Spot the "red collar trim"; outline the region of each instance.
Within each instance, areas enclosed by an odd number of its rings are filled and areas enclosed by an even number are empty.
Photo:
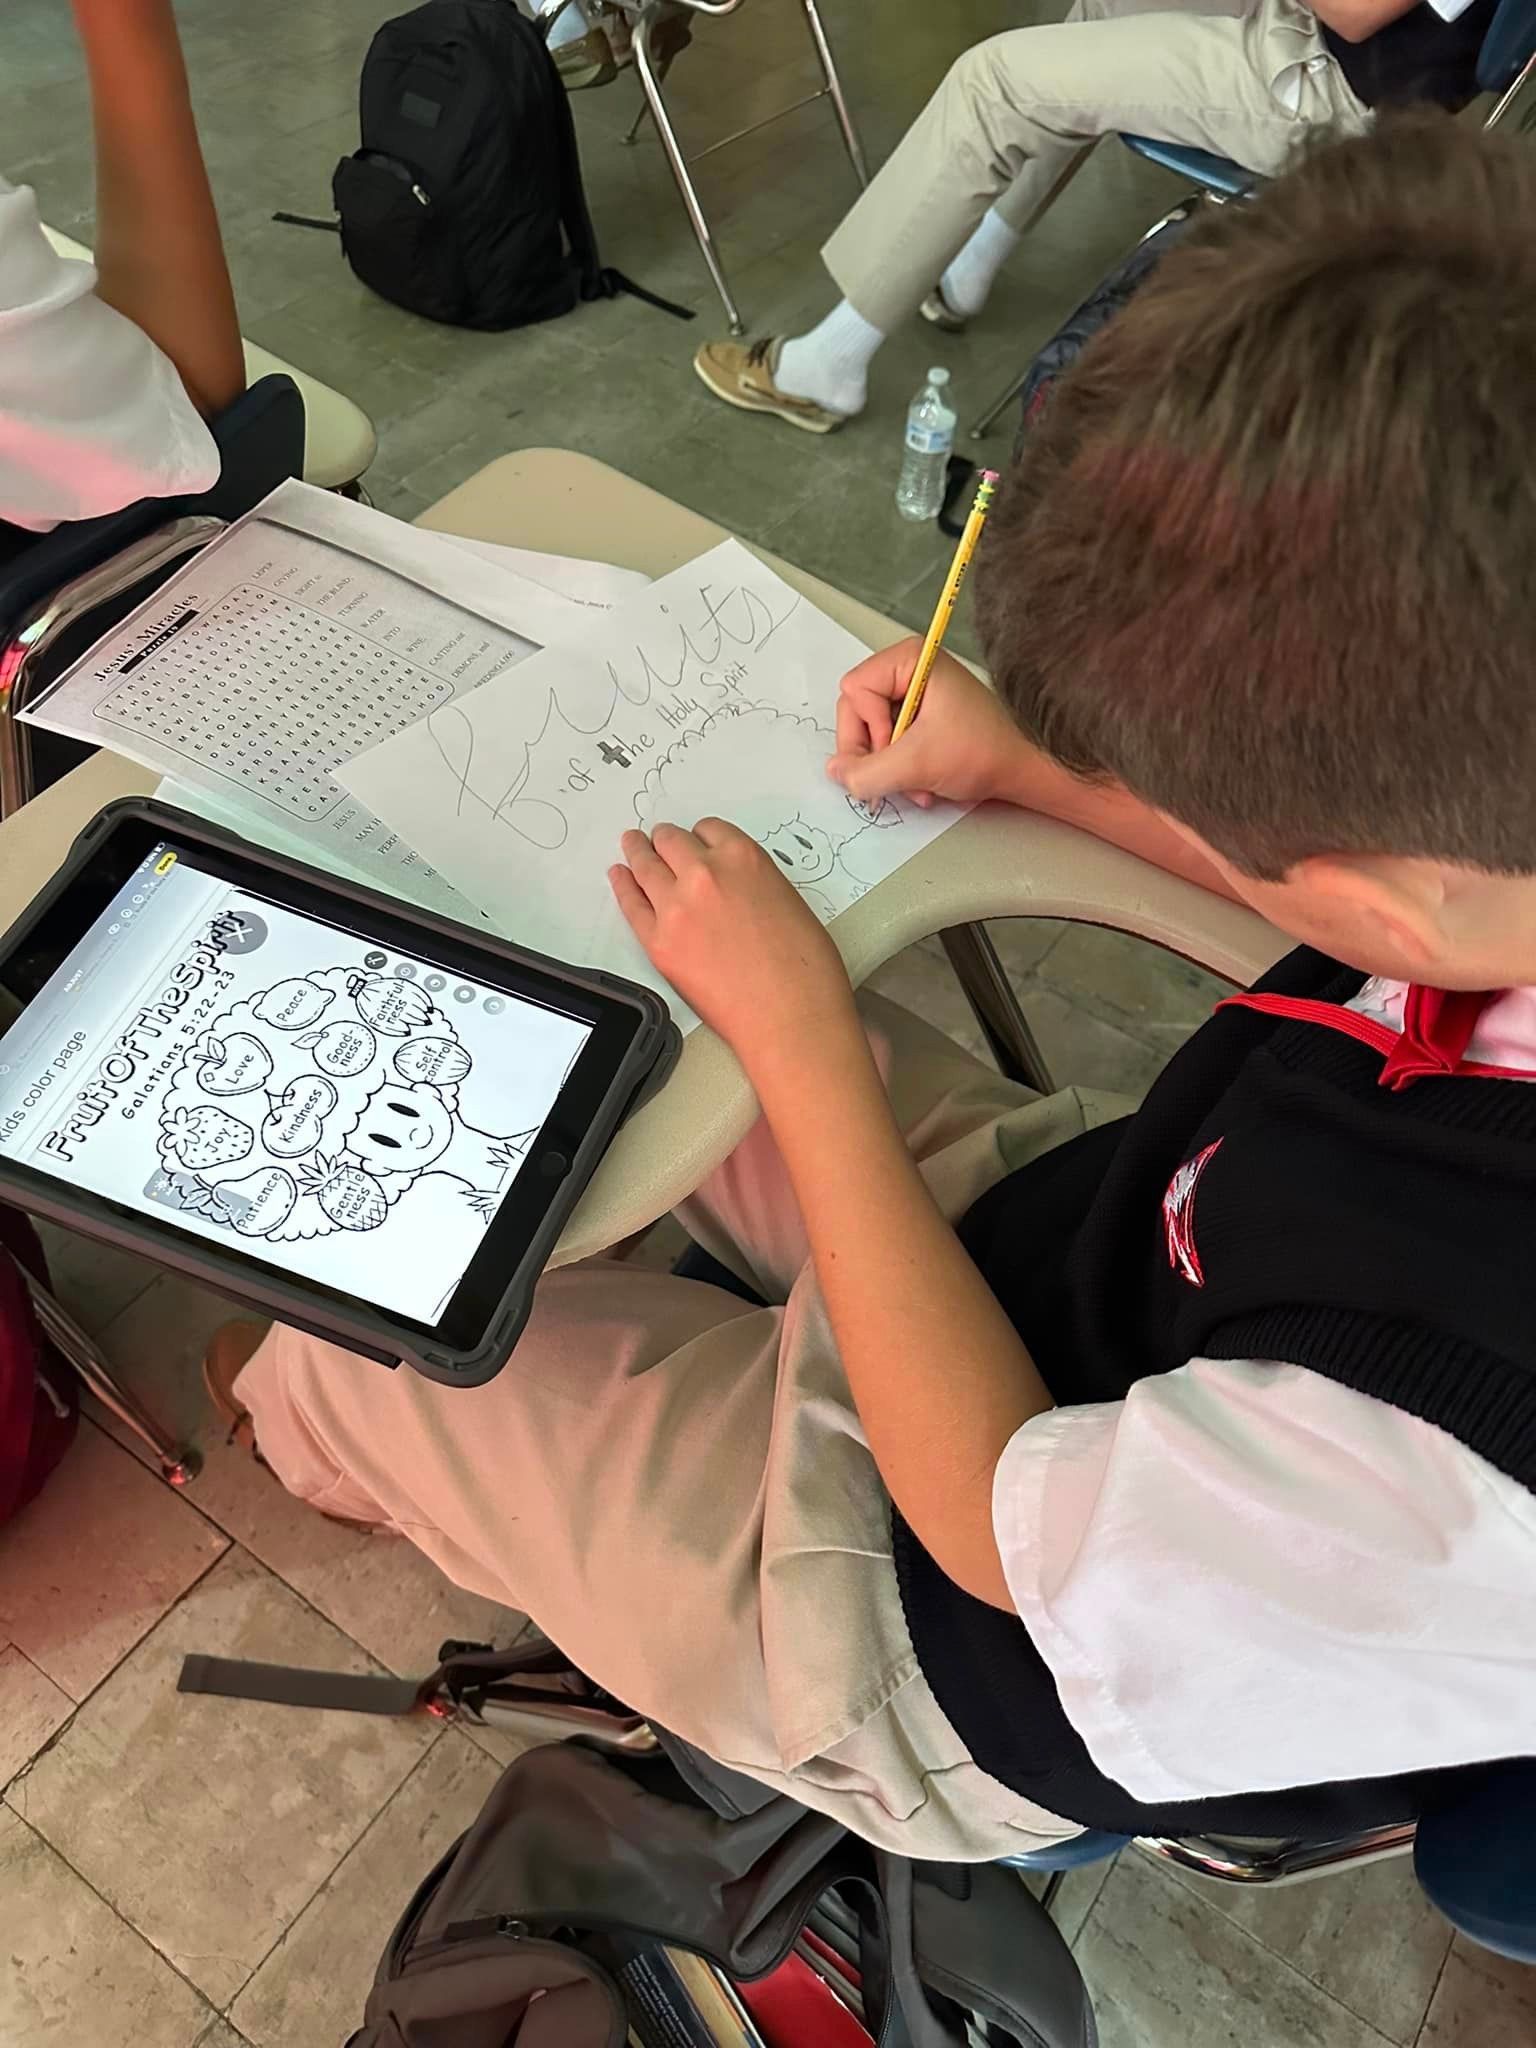
[[[1480,1015],[1498,992],[1463,992],[1434,990],[1411,984],[1405,1004],[1404,1028],[1401,1033],[1355,1010],[1316,999],[1261,993],[1241,993],[1223,1000],[1215,1008],[1242,1007],[1287,1020],[1317,1024],[1352,1038],[1384,1056],[1379,1085],[1399,1091],[1426,1077],[1467,1077],[1536,1081],[1536,1070],[1471,1061],[1464,1056]]]

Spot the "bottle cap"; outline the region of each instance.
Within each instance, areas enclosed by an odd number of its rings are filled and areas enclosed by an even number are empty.
[[[950,378],[950,371],[942,366],[933,366],[928,372],[928,378],[930,383],[941,386],[947,383]]]

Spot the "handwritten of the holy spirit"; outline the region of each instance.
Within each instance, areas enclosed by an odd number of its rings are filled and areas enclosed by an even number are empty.
[[[494,745],[483,744],[484,691],[446,706],[414,731],[429,741],[442,767],[455,783],[455,813],[473,810],[539,848],[559,849],[571,835],[571,805],[620,775],[643,771],[657,751],[712,720],[755,707],[754,678],[777,665],[761,658],[804,600],[774,577],[771,592],[738,582],[697,579],[659,599],[660,584],[624,610],[651,614],[635,623],[635,638],[599,660],[578,661],[565,654],[530,666],[545,668],[496,707]]]

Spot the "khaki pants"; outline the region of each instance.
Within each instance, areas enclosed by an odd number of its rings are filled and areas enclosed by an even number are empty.
[[[462,1586],[526,1611],[577,1664],[626,1702],[713,1757],[836,1817],[868,1839],[919,1856],[983,1861],[1072,1835],[1078,1829],[1004,1789],[972,1763],[915,1665],[891,1557],[889,1503],[850,1400],[780,1157],[761,1124],[690,1203],[684,1217],[693,1235],[777,1305],[756,1310],[717,1288],[599,1260],[546,1275],[526,1332],[499,1377],[479,1389],[446,1389],[403,1368],[393,1372],[287,1329],[274,1329],[239,1380],[264,1455],[293,1493],[334,1514],[390,1524]],[[871,998],[865,1010],[896,1112],[939,1204],[953,1217],[1004,1173],[1124,1106],[1074,1091],[1035,1099],[899,1008]]]
[[[886,334],[914,311],[992,205],[1021,234],[1055,197],[1099,138],[1122,131],[1203,147],[1268,177],[1281,171],[1308,130],[1322,126],[1348,136],[1364,132],[1371,119],[1327,51],[1313,14],[1297,0],[1199,0],[1171,7],[1163,0],[1077,0],[1063,22],[1005,32],[962,54],[885,165],[827,242],[822,254],[836,285],[863,317]]]

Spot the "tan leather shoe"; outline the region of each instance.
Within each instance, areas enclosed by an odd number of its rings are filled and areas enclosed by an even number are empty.
[[[772,376],[780,343],[778,337],[764,337],[748,343],[720,341],[703,344],[695,355],[694,366],[700,379],[713,394],[739,409],[773,415],[802,430],[824,435],[845,424],[845,416],[779,390]]]
[[[920,312],[923,319],[943,331],[956,334],[966,332],[969,324],[968,318],[954,310],[945,298],[940,284],[921,303]]]
[[[594,88],[610,83],[617,77],[618,67],[609,40],[602,26],[593,26],[583,36],[563,45],[552,53],[556,68],[568,93]]]

